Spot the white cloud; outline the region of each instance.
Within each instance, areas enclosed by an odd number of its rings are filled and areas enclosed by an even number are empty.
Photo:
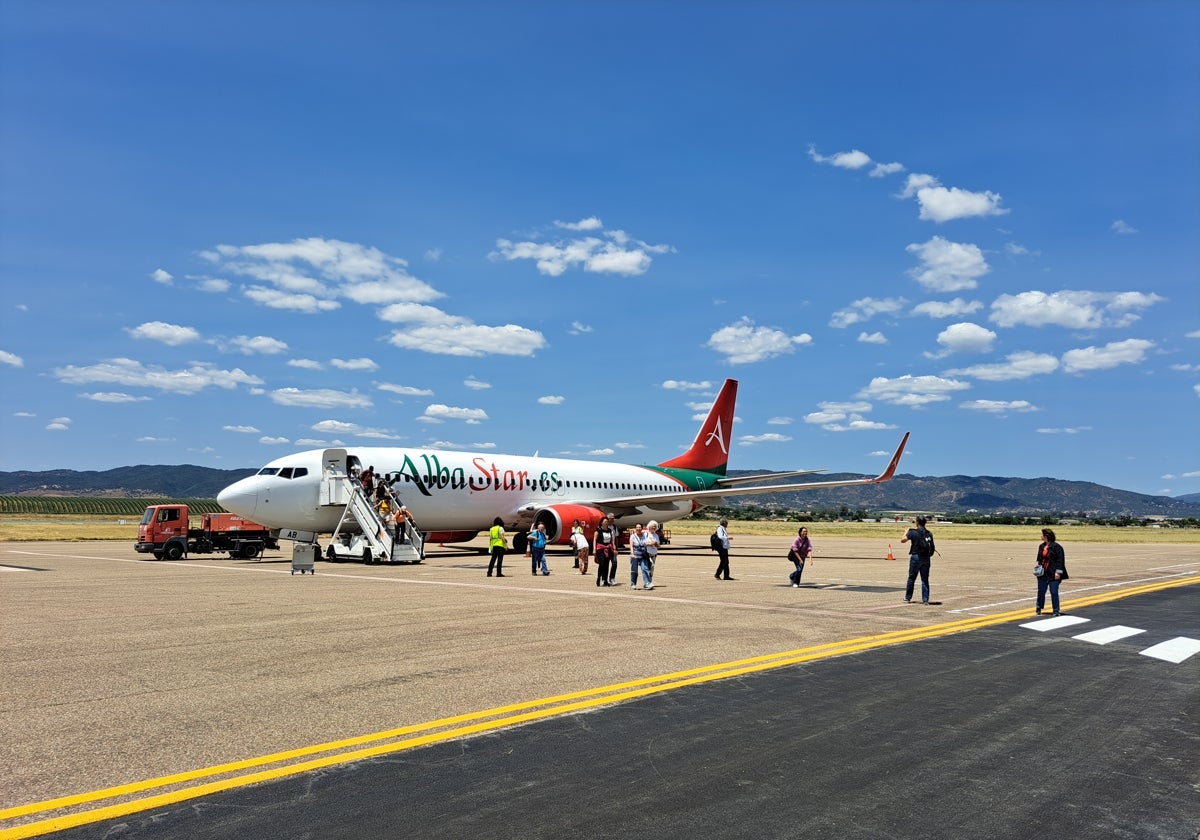
[[[1038,428],[1036,431],[1041,434],[1062,434],[1073,435],[1085,431],[1089,431],[1093,428],[1089,426],[1081,426],[1079,427],[1051,428]]]
[[[904,171],[905,167],[901,164],[897,162],[887,163],[877,163],[870,173],[870,177],[877,178],[882,177]]]
[[[442,249],[438,248],[433,248],[425,251],[423,256],[426,261],[431,262],[439,262],[443,254]]]
[[[0,363],[16,367],[24,367],[24,361],[22,357],[7,351],[0,350]]]
[[[329,419],[321,421],[312,425],[311,428],[313,431],[337,434],[350,434],[358,431],[361,427],[359,424]]]
[[[221,428],[226,431],[240,433],[256,434],[261,433],[261,430],[253,426],[245,425],[226,425]]]
[[[948,370],[947,374],[953,376],[964,376],[991,381],[1004,381],[1027,378],[1033,376],[1051,373],[1059,367],[1059,361],[1055,356],[1027,351],[1022,351],[1006,356],[1006,362],[975,365],[967,368]]]
[[[292,359],[287,362],[287,366],[310,370],[323,370],[324,366],[319,361],[308,359]]]
[[[609,447],[589,450],[587,454],[590,456],[601,457],[605,457],[613,455],[615,450]]]
[[[1139,339],[1129,339],[1122,341],[1109,343],[1102,347],[1091,346],[1068,351],[1062,355],[1063,370],[1068,373],[1108,369],[1123,364],[1135,364],[1143,361],[1148,351],[1155,346],[1151,341]]]
[[[716,330],[707,343],[708,347],[726,356],[726,361],[731,364],[751,363],[793,352],[796,346],[804,346],[812,343],[812,337],[807,333],[791,336],[777,329],[756,326],[748,317],[744,316],[738,323]]]
[[[856,149],[846,152],[840,152],[826,157],[817,152],[815,146],[810,145],[808,151],[809,156],[817,163],[830,165],[840,168],[855,170],[863,168],[871,163],[871,158],[865,153]]]
[[[432,396],[434,392],[429,389],[418,388],[413,386],[405,386],[388,383],[380,383],[376,385],[377,389],[397,394],[401,396],[412,396],[421,397]]]
[[[647,447],[643,444],[639,444],[624,442],[619,442],[615,444],[617,449],[626,450],[641,450]]]
[[[562,405],[565,401],[565,397],[560,395],[546,395],[538,398],[537,403],[545,405]]]
[[[248,298],[269,308],[294,311],[311,314],[339,309],[342,304],[333,300],[323,300],[313,295],[291,293],[259,286],[243,287],[243,294]]]
[[[284,342],[268,336],[237,336],[226,343],[244,354],[249,355],[259,354],[264,355],[274,355],[285,352],[289,346]]]
[[[949,400],[952,392],[969,389],[971,385],[961,381],[930,375],[919,376],[905,375],[897,378],[876,377],[856,395],[866,399],[877,399],[897,405],[920,407],[929,403]]]
[[[547,345],[544,336],[539,332],[511,324],[493,327],[473,324],[454,324],[450,325],[427,325],[394,331],[388,340],[393,346],[444,355],[479,357],[490,355],[531,356]]]
[[[1026,400],[1002,401],[980,399],[961,403],[959,407],[968,410],[997,414],[1002,414],[1010,412],[1031,412],[1040,410]]]
[[[201,291],[209,293],[223,293],[229,291],[232,285],[229,281],[218,278],[205,277],[197,279],[196,288]]]
[[[1131,226],[1122,220],[1118,219],[1111,224],[1110,228],[1113,232],[1124,235],[1133,234],[1138,233],[1137,229]]]
[[[711,382],[707,380],[698,382],[694,382],[673,380],[665,380],[660,386],[666,390],[708,390],[713,387]]]
[[[792,417],[779,416],[770,418],[767,421],[767,425],[790,425],[794,422]]]
[[[175,438],[150,436],[142,436],[135,438],[135,442],[144,443],[171,443],[175,442]]]
[[[870,402],[822,402],[818,404],[820,410],[805,415],[803,422],[814,425],[819,425],[826,430],[838,432],[889,429],[895,427],[881,422],[865,420],[862,415],[873,410]]]
[[[670,245],[653,245],[631,238],[622,230],[603,231],[600,219],[592,217],[575,223],[554,222],[556,227],[576,232],[599,231],[599,235],[549,242],[531,240],[516,242],[506,239],[497,239],[495,251],[488,255],[491,260],[533,260],[540,274],[558,277],[571,268],[580,268],[586,272],[619,274],[629,276],[641,275],[649,269],[654,256],[675,251]]]
[[[593,332],[593,327],[585,325],[577,321],[573,321],[569,330],[569,333],[573,335],[580,335]]]
[[[995,332],[970,322],[959,322],[946,327],[937,337],[937,342],[943,346],[948,353],[989,353],[997,336]]]
[[[358,424],[334,420],[323,420],[310,427],[315,431],[329,433],[337,435],[352,435],[363,438],[394,440],[400,437],[390,430],[362,426]]]
[[[423,416],[417,419],[427,422],[442,422],[446,420],[461,420],[469,424],[477,424],[488,419],[487,413],[482,409],[474,409],[450,406],[442,404],[431,404],[426,409]]]
[[[161,268],[157,268],[150,276],[155,282],[166,285],[171,285],[173,278],[171,274]]]
[[[94,392],[92,393],[82,393],[78,395],[82,398],[103,403],[118,404],[145,401],[149,401],[150,397],[132,395],[120,392]]]
[[[926,289],[936,292],[948,292],[976,288],[978,279],[990,270],[981,250],[974,244],[952,242],[935,235],[925,243],[908,245],[905,250],[916,255],[922,264],[908,272]]]
[[[774,433],[769,433],[760,435],[744,435],[739,437],[739,444],[745,446],[768,442],[786,442],[792,440],[790,436]]]
[[[856,340],[860,343],[875,344],[887,344],[888,342],[886,337],[880,332],[869,333],[861,332]]]
[[[135,328],[125,328],[125,330],[132,338],[158,341],[171,346],[178,346],[199,340],[201,334],[194,328],[157,321],[143,323]]]
[[[983,304],[979,301],[966,301],[961,298],[955,298],[950,301],[929,301],[913,306],[912,315],[923,315],[933,318],[939,318],[960,317],[971,314],[982,308]]]
[[[348,392],[331,389],[322,389],[304,390],[290,387],[275,390],[270,393],[271,400],[279,405],[297,407],[340,409],[371,408],[373,404],[370,398],[355,391]]]
[[[313,237],[289,242],[242,246],[221,245],[200,255],[228,273],[249,278],[253,284],[243,289],[244,296],[269,307],[311,313],[336,309],[344,299],[363,304],[430,301],[442,297],[441,293],[409,273],[407,261],[389,255],[376,248],[338,240]]]
[[[330,364],[334,367],[342,370],[357,371],[373,371],[379,368],[378,364],[369,358],[361,357],[361,358],[345,360],[336,358],[330,360]]]
[[[603,230],[603,223],[599,218],[592,216],[573,223],[562,222],[556,220],[553,224],[557,227],[574,231],[580,231]]]
[[[65,366],[54,370],[55,377],[66,384],[86,384],[100,382],[151,388],[178,394],[194,394],[208,387],[217,387],[229,390],[241,385],[261,385],[264,381],[239,369],[227,370],[218,369],[210,363],[192,362],[188,368],[179,370],[169,370],[156,366],[145,366],[140,362],[126,358],[113,358],[92,366]]]
[[[265,445],[282,445],[287,444],[290,442],[288,438],[284,437],[277,437],[265,436],[260,438],[258,442]]]
[[[486,390],[492,387],[490,383],[483,382],[470,375],[463,383],[465,387],[474,390]]]
[[[903,298],[895,298],[879,299],[867,297],[853,301],[847,308],[836,311],[831,318],[829,325],[835,328],[844,328],[854,324],[869,320],[876,315],[882,314],[887,315],[895,314],[903,310],[909,302]]]
[[[1048,294],[1040,291],[1028,291],[1014,295],[1002,294],[992,303],[990,320],[1002,327],[1058,325],[1072,329],[1095,329],[1103,327],[1125,327],[1140,319],[1138,311],[1165,300],[1156,294],[1136,292],[1115,293],[1067,290]]]
[[[901,197],[906,198],[915,196],[920,207],[919,219],[939,223],[956,219],[1007,214],[1009,210],[999,207],[1003,197],[990,191],[973,192],[957,188],[945,188],[933,175],[913,173],[909,176]]]

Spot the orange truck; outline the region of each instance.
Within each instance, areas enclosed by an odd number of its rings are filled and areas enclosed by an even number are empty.
[[[200,516],[200,527],[192,529],[188,505],[176,504],[148,506],[139,524],[138,539],[134,549],[139,553],[152,553],[156,559],[178,560],[190,553],[228,552],[231,557],[251,558],[260,555],[265,548],[278,549],[278,542],[267,527],[231,513],[211,513]]]

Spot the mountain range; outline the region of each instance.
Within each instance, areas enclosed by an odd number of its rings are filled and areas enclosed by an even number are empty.
[[[1200,517],[1200,493],[1179,497],[1155,496],[1119,490],[1092,483],[1049,478],[978,477],[964,476],[922,477],[902,473],[886,484],[744,497],[739,504],[819,510],[845,507],[873,511],[917,511],[952,514],[1033,514],[1046,513],[1085,514],[1092,517],[1133,516],[1163,516],[1171,518]],[[252,468],[227,470],[190,465],[140,465],[100,471],[61,470],[0,472],[0,495],[49,495],[154,498],[214,498],[222,488],[256,471]],[[854,473],[823,474],[820,480],[862,478]],[[730,476],[752,476],[760,471],[731,471]]]

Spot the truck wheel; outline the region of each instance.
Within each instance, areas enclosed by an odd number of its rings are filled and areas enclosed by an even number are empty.
[[[240,553],[242,558],[249,559],[256,557],[260,552],[260,548],[252,544],[243,544]]]
[[[154,559],[159,560],[163,560],[163,553],[160,549],[153,552]]]
[[[326,559],[331,562],[335,562],[336,557],[333,543],[326,548]]]
[[[371,551],[369,547],[364,547],[363,552],[363,562],[367,565],[373,565],[373,557]]]
[[[182,547],[177,543],[173,543],[164,547],[163,554],[166,560],[175,561],[182,559],[184,552]]]

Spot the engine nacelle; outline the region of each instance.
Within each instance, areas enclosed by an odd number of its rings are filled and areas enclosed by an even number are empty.
[[[533,524],[534,529],[540,523],[544,523],[549,543],[565,544],[569,542],[574,521],[579,520],[590,543],[604,513],[596,508],[582,505],[556,505],[538,510],[534,517]]]

